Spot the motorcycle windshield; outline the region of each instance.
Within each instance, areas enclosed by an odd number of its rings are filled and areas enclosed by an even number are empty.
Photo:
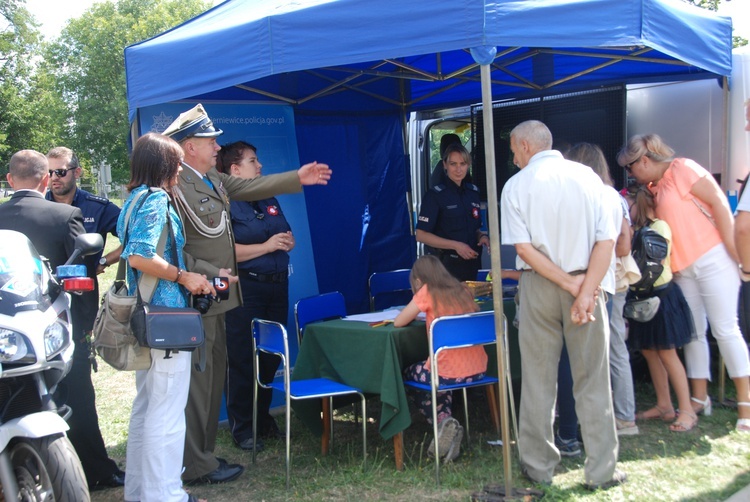
[[[18,311],[39,310],[44,311],[51,305],[46,290],[51,278],[46,266],[30,241],[24,234],[10,230],[0,230],[0,314],[13,316]]]

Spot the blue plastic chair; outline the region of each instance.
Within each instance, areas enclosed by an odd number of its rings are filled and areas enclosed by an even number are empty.
[[[253,437],[258,437],[257,432],[258,388],[274,389],[285,395],[286,487],[290,487],[290,453],[291,400],[316,399],[323,399],[328,407],[329,426],[332,434],[333,420],[332,397],[337,396],[358,394],[360,398],[363,416],[365,416],[365,397],[361,390],[326,378],[318,378],[294,381],[290,380],[288,335],[284,326],[279,323],[255,318],[252,322],[253,346],[255,361],[255,378],[253,420]],[[259,356],[261,352],[280,356],[284,375],[283,382],[271,382],[267,384],[261,382],[259,372],[260,365]],[[366,466],[366,421],[362,419],[363,453],[363,470]],[[253,449],[253,464],[256,460],[256,447],[254,442]]]
[[[399,269],[385,272],[376,272],[371,275],[369,279],[369,291],[370,307],[371,311],[383,310],[394,305],[405,305],[410,302],[413,296],[409,279],[410,269]]]
[[[498,378],[487,376],[480,380],[465,383],[444,385],[439,385],[438,355],[442,350],[468,347],[478,345],[496,344],[496,336],[493,311],[488,311],[454,316],[445,316],[435,319],[431,325],[428,338],[429,342],[429,356],[431,360],[431,381],[427,383],[412,381],[405,381],[404,385],[431,393],[433,430],[435,441],[436,483],[440,484],[439,474],[440,460],[436,399],[438,391],[462,390],[463,394],[466,438],[469,443],[469,423],[467,394],[466,389],[472,387],[486,386],[498,384]],[[496,399],[490,399],[491,413],[495,404]]]
[[[344,296],[337,291],[302,298],[296,302],[294,309],[295,320],[297,329],[298,346],[301,347],[304,328],[309,323],[314,322],[341,318],[347,315]]]

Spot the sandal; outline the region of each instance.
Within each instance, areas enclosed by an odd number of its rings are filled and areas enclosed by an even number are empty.
[[[701,400],[695,397],[691,397],[691,401],[693,401],[701,405],[696,409],[694,406],[693,411],[697,414],[701,414],[701,413],[705,416],[710,416],[712,413],[712,404],[710,396],[707,396],[705,400]]]
[[[736,431],[744,433],[750,433],[750,418],[738,418],[736,425]],[[738,402],[737,405],[738,407],[742,406],[746,407],[750,407],[750,402]]]
[[[670,431],[675,432],[689,432],[696,426],[698,422],[698,418],[697,414],[691,411],[679,410],[679,418],[672,423],[669,427]],[[689,417],[690,421],[686,421]]]
[[[636,420],[644,420],[659,419],[665,422],[671,422],[676,419],[676,414],[673,408],[663,409],[657,405],[652,408],[644,412],[636,414]]]

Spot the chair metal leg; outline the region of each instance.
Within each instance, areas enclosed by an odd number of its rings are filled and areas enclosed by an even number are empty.
[[[287,393],[286,402],[286,411],[285,427],[286,445],[286,485],[287,491],[290,487],[290,470],[291,466],[290,464],[291,460],[290,441],[291,417],[291,413],[290,398],[289,393]],[[255,428],[255,421],[254,426]]]
[[[468,402],[467,389],[463,387],[462,391],[464,404],[464,412],[465,424],[464,429],[466,437],[467,444],[470,444],[469,418],[468,406]]]
[[[433,385],[431,392],[431,404],[433,420],[434,453],[435,461],[435,473],[436,483],[439,488],[440,484],[440,456],[438,436],[438,427],[435,386]]]
[[[363,471],[365,471],[367,462],[367,452],[366,429],[366,421],[364,418],[366,415],[366,400],[364,394],[360,394],[361,399],[362,403],[361,405],[362,409],[362,426],[363,448]]]
[[[253,410],[253,420],[252,433],[254,438],[253,442],[252,461],[254,465],[256,461],[257,449],[255,439],[257,436],[257,414],[258,404],[257,406],[259,386],[256,378],[254,382],[254,387]]]

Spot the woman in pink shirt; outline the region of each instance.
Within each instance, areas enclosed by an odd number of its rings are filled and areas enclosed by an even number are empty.
[[[618,155],[618,163],[631,173],[639,183],[648,185],[656,200],[656,216],[667,222],[673,233],[671,265],[675,280],[682,290],[692,312],[698,339],[685,345],[684,349],[694,411],[706,415],[711,413],[711,401],[707,391],[707,383],[710,378],[709,347],[706,338],[707,320],[711,328],[736,389],[739,418],[736,425],[737,431],[750,432],[750,357],[738,325],[736,296],[740,283],[737,254],[733,238],[734,221],[727,200],[719,186],[709,172],[692,160],[674,157],[674,152],[657,134],[634,135]]]
[[[415,263],[410,274],[410,281],[414,295],[413,299],[400,313],[393,322],[396,327],[405,326],[414,320],[420,312],[425,312],[427,325],[429,330],[434,319],[441,316],[462,314],[476,312],[478,308],[469,289],[452,275],[448,271],[436,256],[429,255],[419,258]],[[484,378],[487,366],[487,355],[482,345],[466,348],[452,349],[441,352],[438,357],[439,379],[441,384],[470,382]],[[456,419],[452,417],[452,392],[438,392],[437,397],[439,451],[447,463],[458,457],[463,434],[463,428]],[[404,372],[405,379],[426,383],[430,381],[430,359],[408,367]],[[420,411],[432,424],[431,395],[427,394],[418,402]],[[428,449],[428,454],[435,455],[434,438]]]

